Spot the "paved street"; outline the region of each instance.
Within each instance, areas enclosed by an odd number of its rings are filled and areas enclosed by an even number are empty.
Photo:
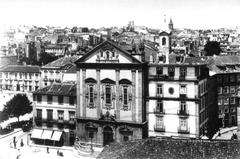
[[[225,128],[220,131],[224,133],[220,133],[222,134],[220,136],[216,136],[215,140],[216,139],[226,140],[230,140],[233,134],[236,133],[237,133],[237,127],[234,127],[230,128]]]
[[[63,152],[63,157],[57,155],[57,149],[49,147],[49,153],[46,152],[46,148],[45,147],[37,146],[27,146],[27,133],[22,132],[24,131],[20,131],[18,132],[8,136],[1,139],[0,140],[0,147],[1,151],[0,155],[0,159],[16,159],[18,154],[20,154],[20,155],[19,159],[30,159],[28,158],[35,159],[75,159],[79,158],[84,159],[84,158],[89,159],[93,157],[90,157],[80,156],[72,150],[74,149],[70,147],[69,148],[64,150],[60,148],[60,152]],[[17,149],[14,149],[12,144],[12,147],[10,147],[10,143],[13,141],[13,137],[16,136],[17,144]],[[23,139],[24,145],[23,147],[20,147],[20,143],[21,139]]]

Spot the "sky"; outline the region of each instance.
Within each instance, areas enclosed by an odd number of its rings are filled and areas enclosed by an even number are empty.
[[[168,23],[170,17],[172,18],[175,28],[209,29],[240,26],[240,21],[238,17],[240,14],[240,0],[0,0],[0,24],[11,25],[31,25],[44,26],[48,25],[53,26],[69,27],[78,26],[94,28],[105,27],[115,27],[113,26],[121,27],[126,26],[130,20],[134,21],[135,25],[144,26],[157,29],[163,28],[164,15],[166,15],[166,19]]]

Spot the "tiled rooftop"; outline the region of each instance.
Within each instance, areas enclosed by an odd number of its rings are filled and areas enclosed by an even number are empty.
[[[9,65],[5,67],[0,70],[2,72],[16,72],[31,73],[40,73],[40,68],[39,66],[35,66],[25,65],[27,66],[23,65]]]
[[[110,146],[106,146],[99,156],[96,158],[101,159],[124,159],[139,158],[163,159],[167,158],[172,159],[190,159],[197,158],[201,159],[220,158],[240,158],[240,141],[224,140],[212,140],[182,139],[160,138],[161,139],[153,138],[149,138],[147,139],[130,141],[118,143],[112,143]]]
[[[51,85],[38,90],[33,93],[36,94],[41,94],[54,95],[58,96],[56,95],[71,96],[76,96],[76,84],[70,83],[55,83]]]
[[[58,59],[43,66],[41,67],[44,68],[48,68],[55,67],[59,68],[64,66],[68,64],[73,64],[74,66],[74,62],[80,57],[76,56],[69,56],[71,57],[65,56],[67,57],[63,57]]]

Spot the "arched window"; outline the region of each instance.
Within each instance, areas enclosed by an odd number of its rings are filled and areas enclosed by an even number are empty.
[[[162,45],[166,45],[166,38],[164,36],[162,39]]]

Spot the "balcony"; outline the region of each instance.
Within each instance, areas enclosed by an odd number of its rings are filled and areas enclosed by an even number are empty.
[[[187,78],[185,76],[179,76],[179,80],[183,81]]]
[[[149,78],[155,80],[163,80],[168,79],[168,76],[165,74],[161,74],[157,75],[149,75]]]
[[[185,110],[180,110],[182,109],[178,110],[177,114],[182,118],[188,118],[189,116],[189,111]]]
[[[49,80],[48,79],[47,77],[43,77],[45,78],[43,79],[45,82]]]
[[[54,82],[54,78],[50,78],[49,80],[50,82]]]
[[[165,110],[163,109],[161,112],[160,110],[155,108],[154,110],[154,114],[160,115],[164,115],[165,114]]]
[[[60,83],[62,81],[59,79],[55,79],[56,84],[57,83]]]
[[[184,129],[183,129],[180,127],[178,127],[178,133],[181,134],[190,134],[190,128]]]
[[[165,132],[165,126],[157,127],[159,126],[154,125],[154,131],[157,132]]]
[[[187,95],[182,93],[181,95],[180,93],[180,98],[187,98]]]
[[[63,123],[65,121],[63,119],[59,119],[55,121],[58,123]]]
[[[159,97],[163,97],[163,93],[157,93],[156,96]]]

